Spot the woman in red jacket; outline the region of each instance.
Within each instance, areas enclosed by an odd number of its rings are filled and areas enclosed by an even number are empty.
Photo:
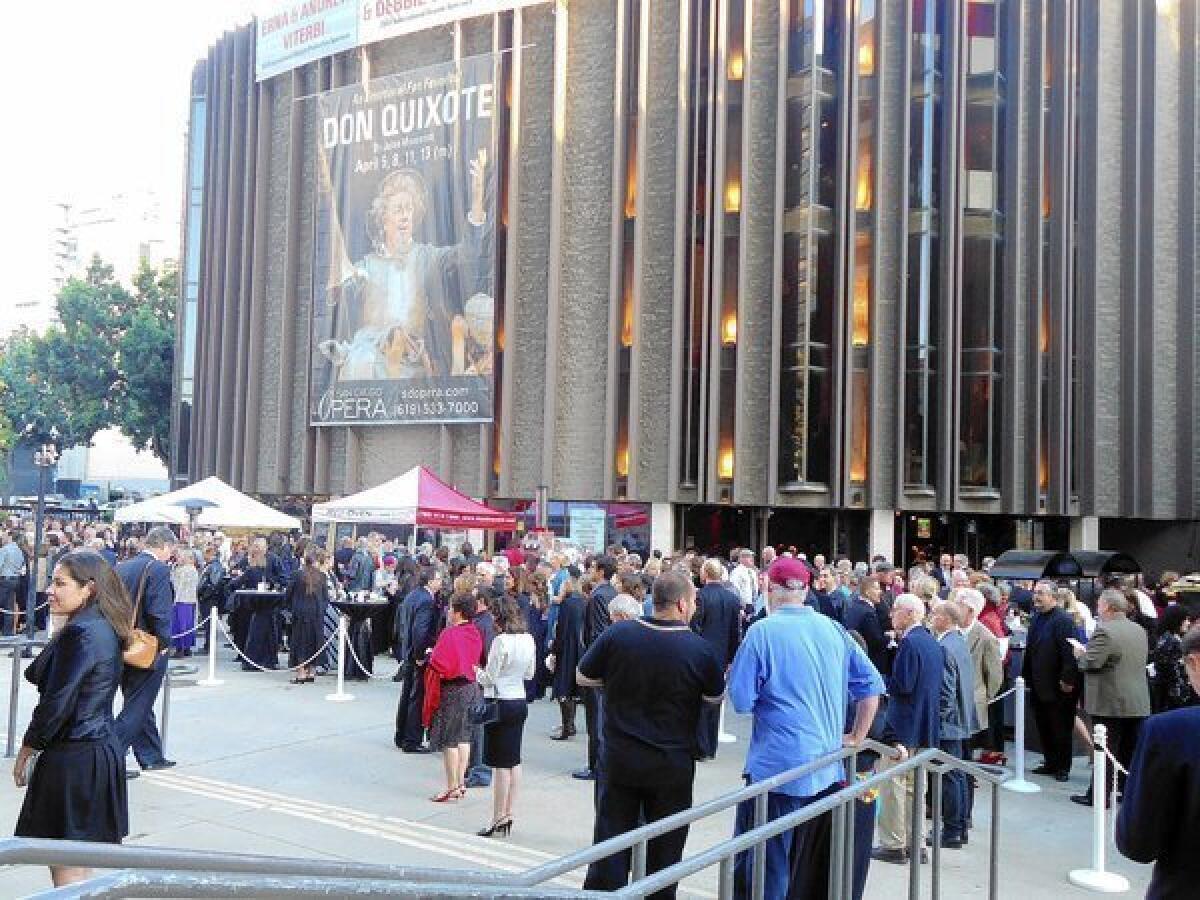
[[[466,795],[465,775],[469,760],[472,728],[468,720],[468,709],[480,698],[480,690],[475,678],[475,668],[482,656],[482,636],[472,623],[476,602],[471,594],[457,593],[450,600],[449,625],[440,635],[433,649],[425,674],[424,724],[429,730],[429,740],[433,749],[442,751],[447,789],[430,799],[440,803],[457,800]]]

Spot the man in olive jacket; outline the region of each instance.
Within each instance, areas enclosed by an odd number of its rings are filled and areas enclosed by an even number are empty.
[[[1151,712],[1147,674],[1147,637],[1142,627],[1126,618],[1131,605],[1122,593],[1114,589],[1105,589],[1097,602],[1100,621],[1086,647],[1075,642],[1075,651],[1080,669],[1085,675],[1085,709],[1094,722],[1106,726],[1108,747],[1121,766],[1128,770],[1131,763],[1142,723]],[[1072,796],[1072,801],[1090,806],[1093,801],[1090,788],[1086,794]],[[1113,780],[1110,767],[1105,801],[1109,803]],[[1118,776],[1118,796],[1124,790],[1124,776]]]

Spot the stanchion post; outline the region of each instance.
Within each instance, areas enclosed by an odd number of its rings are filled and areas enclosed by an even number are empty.
[[[1068,876],[1073,884],[1093,891],[1107,893],[1122,893],[1130,890],[1129,880],[1119,874],[1106,871],[1107,813],[1107,727],[1098,723],[1094,730],[1094,760],[1092,794],[1093,805],[1092,868],[1072,870]]]
[[[345,615],[340,615],[338,625],[338,655],[337,688],[335,693],[326,695],[327,700],[333,702],[348,702],[354,699],[353,695],[347,694],[344,689],[347,640],[347,619]]]
[[[725,724],[726,702],[722,701],[719,712],[718,739],[719,743],[736,743],[738,737],[725,731]]]
[[[224,681],[216,678],[216,652],[218,641],[218,631],[219,621],[215,607],[210,613],[209,622],[208,651],[208,677],[199,681],[198,684],[204,686],[220,686]]]
[[[1029,794],[1041,792],[1041,787],[1025,778],[1025,732],[1026,712],[1025,705],[1026,699],[1025,682],[1022,676],[1016,676],[1014,687],[1014,777],[1002,784],[1003,788],[1012,792]]]
[[[20,646],[14,645],[12,649],[12,664],[6,747],[6,757],[12,758],[15,754],[15,748],[19,695],[19,685],[21,676],[20,667]]]

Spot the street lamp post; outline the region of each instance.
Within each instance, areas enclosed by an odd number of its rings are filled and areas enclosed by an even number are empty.
[[[33,555],[26,600],[26,634],[29,639],[33,639],[35,632],[35,618],[38,571],[41,564],[40,551],[43,535],[45,512],[46,481],[48,471],[58,463],[59,455],[55,442],[58,436],[57,428],[51,428],[47,439],[34,454],[33,461],[38,470],[38,491],[35,515],[35,527]]]

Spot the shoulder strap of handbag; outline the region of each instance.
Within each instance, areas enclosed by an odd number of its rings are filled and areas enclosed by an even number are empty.
[[[143,569],[138,586],[132,620],[131,627],[137,628],[141,604],[144,596],[144,592],[149,569],[151,564],[149,562]]]

